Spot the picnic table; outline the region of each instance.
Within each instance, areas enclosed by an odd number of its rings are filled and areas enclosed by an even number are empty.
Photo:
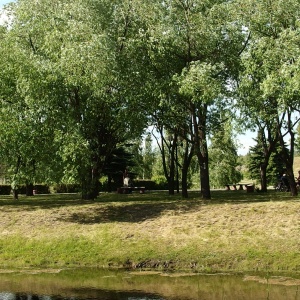
[[[235,184],[227,184],[225,185],[225,189],[229,191],[230,190],[246,190],[248,192],[254,192],[254,184],[250,183],[237,183]]]
[[[133,191],[140,191],[138,192],[142,194],[145,193],[145,187],[141,187],[127,186],[122,186],[124,187],[119,187],[117,190],[118,193],[121,194],[128,194],[132,192]]]

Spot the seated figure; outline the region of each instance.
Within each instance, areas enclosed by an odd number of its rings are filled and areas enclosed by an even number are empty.
[[[128,176],[127,175],[124,179],[123,185],[125,186],[123,187],[127,187],[130,186],[130,177]]]
[[[286,187],[287,191],[291,190],[290,189],[290,186],[288,178],[285,172],[284,172],[281,178],[281,179],[283,183]]]

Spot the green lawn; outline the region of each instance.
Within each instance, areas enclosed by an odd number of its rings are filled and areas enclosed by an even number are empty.
[[[212,199],[204,202],[197,192],[191,192],[189,200],[183,200],[180,195],[170,196],[163,192],[149,192],[145,194],[134,193],[129,195],[115,194],[101,194],[96,201],[84,202],[76,195],[38,195],[31,197],[21,196],[19,202],[14,202],[10,196],[0,197],[0,260],[2,268],[15,268],[40,267],[45,268],[86,267],[125,267],[143,269],[176,269],[202,272],[207,271],[300,271],[299,239],[300,227],[299,213],[300,209],[299,197],[293,198],[287,193],[247,193],[243,191],[212,191]]]

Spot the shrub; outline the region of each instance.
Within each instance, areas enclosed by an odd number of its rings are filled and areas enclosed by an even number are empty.
[[[24,185],[20,186],[18,188],[18,193],[21,194],[26,194],[26,186]]]
[[[9,185],[0,185],[0,195],[9,195],[11,191],[11,186]]]
[[[76,193],[80,192],[81,189],[80,184],[56,184],[52,186],[51,187],[51,192],[56,193]]]
[[[50,189],[48,185],[42,184],[36,184],[33,189],[37,192],[34,193],[39,194],[48,194],[50,193]]]
[[[165,178],[164,181],[162,178],[164,178],[163,176],[158,176],[155,178],[159,178],[155,181],[156,180],[134,180],[134,186],[141,187],[145,187],[146,190],[155,190],[168,189],[168,186]]]
[[[155,189],[168,189],[168,185],[167,180],[165,177],[166,176],[160,175],[156,175],[158,176],[154,176],[153,175],[152,180],[155,184],[157,188]]]

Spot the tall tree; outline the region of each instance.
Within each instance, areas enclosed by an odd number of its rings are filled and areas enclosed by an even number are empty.
[[[142,178],[151,179],[153,174],[153,171],[152,171],[155,158],[155,155],[153,149],[151,134],[149,133],[148,133],[145,138],[143,142],[142,155],[143,161],[142,165],[143,169],[142,174]]]
[[[299,2],[290,0],[285,2],[279,1],[267,2],[257,1],[248,1],[238,2],[241,16],[243,16],[245,21],[244,26],[251,34],[251,40],[249,50],[244,57],[247,66],[244,75],[244,79],[249,82],[255,92],[253,94],[248,88],[246,94],[250,101],[247,102],[248,111],[253,113],[248,117],[260,118],[258,124],[269,124],[268,127],[261,126],[261,130],[268,133],[268,145],[269,149],[266,155],[266,160],[270,155],[271,149],[273,149],[277,139],[280,142],[283,152],[285,151],[285,141],[289,135],[290,143],[290,149],[284,156],[286,166],[288,175],[291,179],[291,193],[296,196],[297,192],[294,180],[293,169],[294,137],[294,128],[298,121],[292,118],[293,112],[299,111],[299,90],[296,83],[298,75],[297,66],[299,58],[299,48],[298,25],[297,21],[299,13]],[[270,132],[274,136],[270,139]]]
[[[231,4],[227,1],[210,1],[204,2],[195,0],[187,1],[182,0],[176,1],[170,0],[165,2],[155,1],[151,2],[151,9],[147,8],[146,20],[147,30],[143,32],[142,38],[146,39],[147,53],[151,63],[148,70],[158,78],[162,79],[158,85],[157,80],[149,81],[149,85],[153,84],[154,100],[156,111],[155,117],[159,117],[156,121],[159,126],[165,126],[168,131],[178,135],[190,143],[194,152],[198,157],[200,169],[200,181],[202,196],[210,199],[210,193],[208,163],[207,136],[211,126],[214,121],[217,109],[222,109],[226,102],[224,96],[230,77],[234,75],[238,65],[239,55],[243,48],[244,37],[241,33],[241,28],[236,20],[231,19]]]
[[[56,169],[60,163],[56,158],[57,145],[54,140],[54,135],[53,126],[55,123],[52,112],[48,111],[46,106],[41,103],[36,103],[32,97],[31,90],[29,90],[28,79],[41,82],[40,73],[34,62],[33,58],[20,46],[16,40],[15,32],[12,27],[8,30],[2,30],[1,35],[0,50],[1,54],[0,63],[1,68],[0,72],[1,76],[0,85],[1,89],[0,94],[0,136],[1,142],[0,153],[2,164],[6,165],[7,175],[10,179],[14,192],[15,199],[17,196],[17,187],[21,184],[27,184],[27,195],[33,195],[33,183],[38,182],[47,182],[54,179],[50,170]],[[42,101],[46,100],[46,95],[42,89],[40,89],[38,95]],[[57,172],[56,179],[60,176]]]
[[[237,146],[234,141],[234,137],[231,126],[228,122],[224,124],[223,128],[216,132],[212,138],[211,143],[209,147],[209,154],[210,156],[209,165],[211,172],[212,178],[211,184],[217,187],[223,187],[231,183],[235,184],[241,181],[243,176],[238,169],[238,161]]]
[[[48,119],[50,115],[55,121],[48,127],[55,135],[55,141],[60,145],[58,149],[63,162],[63,181],[81,181],[84,198],[95,198],[98,191],[99,176],[106,162],[106,158],[117,145],[141,134],[145,126],[145,118],[131,100],[133,96],[125,79],[130,70],[126,69],[127,47],[124,42],[129,25],[123,23],[124,18],[130,17],[130,11],[126,4],[119,1],[113,2],[99,2],[92,3],[81,1],[51,1],[45,0],[29,4],[28,0],[22,0],[17,3],[14,12],[14,20],[8,33],[17,51],[22,51],[25,58],[29,58],[33,68],[21,68],[17,84],[14,88],[24,94],[28,103],[46,112],[42,119]],[[22,65],[23,57],[15,61],[17,67]],[[124,31],[112,30],[123,26]],[[99,5],[108,8],[105,10],[99,9]],[[126,16],[120,19],[123,12]]]

